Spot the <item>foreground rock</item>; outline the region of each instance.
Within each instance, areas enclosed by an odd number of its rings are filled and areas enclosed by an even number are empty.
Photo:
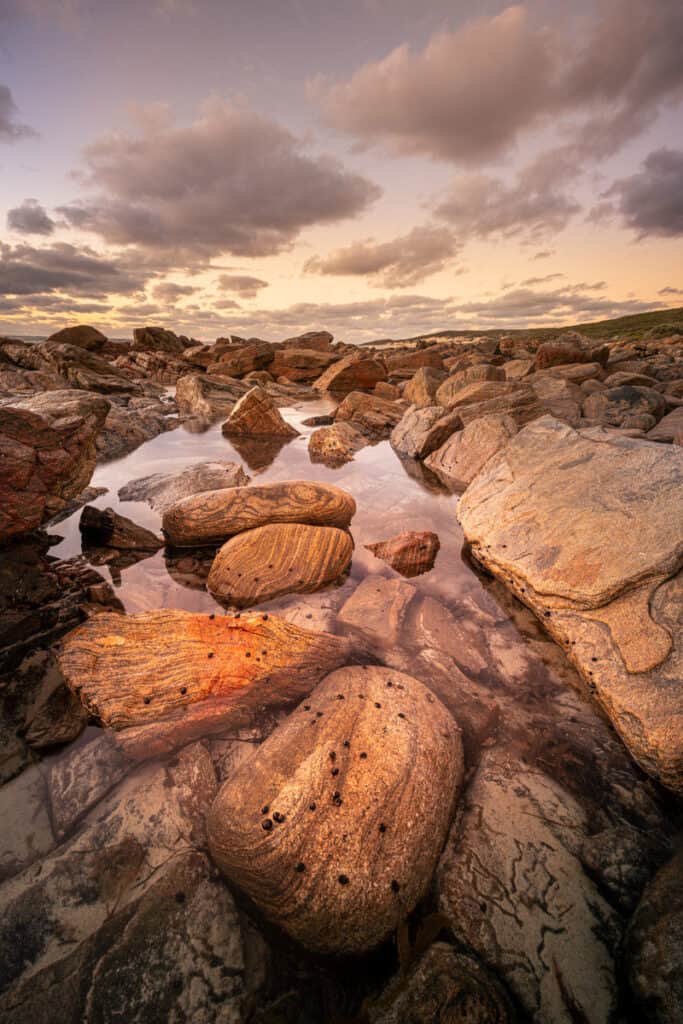
[[[314,633],[270,615],[246,614],[235,617],[196,614],[166,609],[133,616],[102,614],[94,617],[64,638],[59,656],[60,667],[68,686],[77,693],[88,710],[104,725],[116,729],[119,745],[133,757],[145,758],[163,753],[195,738],[246,723],[265,706],[281,707],[306,695],[323,676],[349,658],[350,642],[326,633]]]
[[[208,589],[220,602],[238,607],[254,605],[285,593],[311,593],[336,580],[348,569],[353,553],[353,542],[349,533],[334,527],[316,526],[298,523],[279,523],[248,530],[229,540],[216,555],[208,579]]]
[[[387,372],[383,363],[361,352],[356,352],[334,363],[314,382],[315,390],[346,394],[357,389],[362,390],[372,389],[378,382],[387,380]]]
[[[358,430],[350,423],[342,421],[328,426],[323,426],[312,432],[309,438],[308,448],[311,461],[324,463],[331,466],[339,466],[353,459],[354,455],[369,443],[367,437]]]
[[[683,580],[680,570],[683,559],[683,453],[680,448],[618,436],[597,428],[577,431],[547,416],[521,430],[475,479],[459,503],[458,514],[474,556],[513,590],[539,617],[552,636],[561,643],[642,768],[678,793],[683,792],[683,693],[679,684],[683,667],[683,638],[676,608],[680,608]]]
[[[161,538],[126,517],[120,515],[110,508],[102,510],[92,506],[86,506],[82,511],[79,522],[79,529],[84,541],[89,544],[126,550],[154,552],[160,549],[164,543]]]
[[[326,953],[356,953],[374,947],[408,915],[427,888],[445,836],[464,773],[459,729],[442,704],[420,683],[406,675],[384,668],[367,666],[334,671],[313,693],[224,784],[212,806],[207,825],[212,857],[231,881],[245,891],[266,916],[307,948]]]
[[[60,511],[88,485],[96,460],[96,439],[109,410],[109,402],[101,397],[74,390],[56,390],[17,401],[13,405],[0,407],[0,449],[2,456],[0,467],[0,541],[33,529]]]
[[[392,568],[403,576],[411,578],[422,574],[432,569],[440,547],[438,535],[432,532],[423,532],[407,531],[389,540],[365,545],[366,549],[370,551],[378,558],[388,563]]]
[[[272,399],[262,388],[257,385],[249,390],[236,404],[222,427],[222,431],[225,436],[239,435],[290,438],[298,436],[298,431],[285,421]]]
[[[170,542],[178,547],[220,543],[227,538],[243,531],[270,524],[287,523],[300,523],[347,528],[356,510],[355,501],[349,493],[333,485],[299,480],[221,490],[196,495],[167,508],[163,517],[163,530]]]
[[[510,416],[490,415],[473,420],[462,431],[454,432],[443,445],[431,453],[424,462],[451,491],[463,491],[482,469],[491,457],[501,449],[517,431],[517,425]]]
[[[163,511],[182,499],[209,491],[238,487],[249,483],[249,478],[238,464],[233,462],[203,462],[192,465],[178,473],[166,474],[154,474],[130,482],[119,490],[118,496],[121,501],[145,501],[153,508]]]

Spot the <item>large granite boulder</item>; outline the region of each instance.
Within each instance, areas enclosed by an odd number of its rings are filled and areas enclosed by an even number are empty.
[[[272,399],[260,386],[256,385],[239,399],[223,424],[222,431],[225,436],[242,435],[258,437],[273,437],[290,438],[298,436],[299,432],[285,421]]]
[[[405,410],[404,404],[392,401],[358,391],[353,391],[346,396],[337,408],[335,415],[335,422],[348,422],[372,441],[378,441],[388,437],[392,430],[401,419]]]
[[[52,341],[60,343],[64,343],[88,350],[97,352],[101,350],[108,340],[104,334],[95,328],[89,325],[79,325],[72,327],[64,328],[49,336],[48,341]]]
[[[125,752],[140,759],[154,756],[202,736],[251,723],[251,718],[268,706],[281,707],[306,695],[323,676],[346,661],[351,647],[347,640],[324,633],[314,633],[268,614],[205,615],[167,609],[130,616],[103,613],[93,617],[64,638],[58,658],[65,681],[97,720],[116,731],[117,742]]]
[[[75,390],[55,390],[20,400],[0,408],[0,541],[33,529],[60,511],[88,485],[96,460],[96,439],[110,408],[109,402],[101,396]]]
[[[490,415],[473,420],[463,430],[452,433],[446,441],[425,459],[425,464],[452,492],[464,491],[493,455],[499,451],[517,431],[517,425],[510,416]]]
[[[118,490],[118,496],[121,501],[145,501],[153,508],[163,512],[171,506],[185,498],[206,492],[238,487],[248,484],[250,479],[236,462],[226,462],[210,461],[196,463],[177,473],[157,473],[131,481]]]
[[[195,495],[166,508],[163,518],[163,530],[171,543],[179,547],[221,543],[230,536],[268,524],[296,523],[347,528],[356,510],[355,501],[349,493],[335,486],[311,481],[286,481],[247,487],[233,487]]]
[[[390,437],[391,446],[400,455],[410,458],[423,459],[444,444],[447,440],[462,424],[458,412],[450,412],[441,406],[433,405],[420,408],[412,407],[408,409],[393,430]]]
[[[249,390],[249,386],[239,381],[202,374],[186,374],[178,379],[176,386],[176,401],[180,412],[185,415],[195,416],[208,421],[230,413],[235,403]]]
[[[353,542],[349,532],[334,527],[309,525],[301,523],[277,523],[244,531],[233,537],[222,546],[215,558],[207,581],[209,590],[217,600],[235,607],[252,606],[286,593],[310,593],[338,580],[348,568],[353,554]]]
[[[384,364],[376,359],[359,351],[343,358],[329,366],[321,376],[315,381],[313,386],[319,391],[327,391],[346,394],[355,390],[370,390],[379,382],[387,379],[387,373]]]
[[[438,404],[450,409],[508,397],[519,391],[519,385],[515,382],[500,380],[482,380],[465,382],[459,372],[446,379],[437,391],[436,398]]]
[[[82,510],[79,522],[79,530],[85,544],[135,551],[155,552],[163,546],[163,540],[145,528],[140,526],[128,518],[120,515],[111,508],[101,509],[88,504]]]
[[[407,916],[426,891],[446,834],[463,777],[463,758],[459,729],[449,713],[426,687],[409,676],[383,667],[363,666],[334,671],[224,784],[212,806],[207,825],[212,856],[226,876],[248,894],[263,913],[304,946],[324,953],[357,953],[374,947]]]
[[[443,354],[437,347],[404,352],[397,352],[386,357],[385,364],[390,374],[397,370],[417,370],[428,367],[438,370],[443,370]]]
[[[494,456],[470,485],[459,504],[458,515],[474,556],[536,613],[552,636],[562,645],[641,767],[677,792],[683,792],[683,635],[679,614],[683,582],[683,452],[677,447],[632,439],[597,428],[578,430],[545,416],[521,430],[498,455]]]

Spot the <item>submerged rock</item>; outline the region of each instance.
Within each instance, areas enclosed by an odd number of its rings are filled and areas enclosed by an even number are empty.
[[[158,473],[131,481],[118,490],[118,496],[121,501],[145,501],[153,508],[163,511],[182,499],[209,491],[238,487],[249,483],[249,478],[238,464],[234,462],[209,461],[196,463],[177,473],[164,474]]]
[[[243,614],[234,617],[196,614],[168,609],[129,616],[102,614],[94,617],[63,639],[58,661],[67,684],[101,723],[120,732],[118,737],[121,747],[135,757],[149,757],[216,731],[247,722],[265,705],[282,706],[305,695],[328,672],[345,661],[349,653],[349,641],[324,633],[314,633],[267,614]]]
[[[396,571],[406,577],[415,577],[432,569],[440,547],[438,535],[432,532],[422,532],[408,531],[386,541],[363,545],[378,558],[386,562]]]
[[[240,435],[274,437],[298,437],[298,431],[285,421],[272,399],[262,388],[257,385],[249,390],[236,404],[222,427],[222,431],[225,436]]]
[[[337,580],[348,569],[353,553],[353,542],[349,533],[335,527],[319,526],[297,523],[278,523],[247,530],[230,539],[219,551],[213,563],[208,579],[208,589],[219,601],[238,607],[254,605],[285,593],[309,593]]]
[[[243,531],[270,524],[283,523],[300,523],[347,528],[356,510],[355,501],[349,493],[335,486],[311,481],[296,480],[246,487],[240,487],[210,491],[181,501],[166,509],[163,518],[163,529],[170,542],[178,547],[220,543],[227,538]]]
[[[386,668],[365,666],[334,671],[312,694],[223,785],[209,813],[208,830],[211,854],[225,875],[248,894],[262,912],[306,947],[324,953],[357,953],[374,947],[405,918],[426,891],[440,851],[464,775],[460,732],[452,717],[427,688],[409,676]]]

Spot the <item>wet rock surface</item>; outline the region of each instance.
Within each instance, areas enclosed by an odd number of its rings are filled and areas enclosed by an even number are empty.
[[[243,397],[238,400],[222,427],[223,433],[227,436],[238,435],[276,437],[292,438],[298,435],[298,431],[285,421],[275,404],[268,394],[257,385],[249,390]]]
[[[462,752],[458,727],[448,712],[424,686],[408,676],[384,668],[360,667],[333,672],[268,740],[225,782],[210,811],[208,826],[211,854],[223,872],[249,896],[263,913],[304,946],[322,952],[356,952],[372,948],[401,921],[423,895],[436,862],[463,775]]]
[[[208,491],[241,486],[248,483],[249,479],[238,464],[231,462],[199,462],[178,473],[166,474],[154,474],[130,482],[120,489],[118,495],[121,501],[146,501],[153,508],[163,511],[182,499]]]
[[[439,537],[431,531],[424,532],[408,531],[388,540],[365,545],[366,549],[370,551],[378,558],[386,562],[396,571],[406,577],[415,577],[432,569],[440,547]]]

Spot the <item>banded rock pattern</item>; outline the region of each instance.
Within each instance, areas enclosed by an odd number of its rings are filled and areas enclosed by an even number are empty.
[[[316,526],[298,523],[282,523],[268,525],[245,531],[232,538],[220,549],[213,563],[208,580],[208,589],[219,601],[239,607],[253,605],[285,593],[306,593],[315,591],[336,580],[348,569],[353,553],[353,542],[349,533],[334,527]]]
[[[285,421],[272,399],[262,388],[257,385],[249,390],[236,404],[222,427],[222,431],[225,436],[238,435],[273,437],[298,437],[298,431]]]
[[[355,953],[372,948],[403,920],[424,894],[437,861],[463,778],[463,755],[459,729],[448,711],[428,689],[408,675],[381,667],[364,666],[337,670],[233,773],[220,790],[207,819],[211,855],[227,877],[245,891],[265,915],[309,949],[327,953]]]
[[[407,531],[386,541],[364,545],[366,549],[370,551],[378,558],[386,562],[396,571],[405,577],[411,578],[422,574],[432,569],[440,547],[440,542],[437,534],[430,532]]]

